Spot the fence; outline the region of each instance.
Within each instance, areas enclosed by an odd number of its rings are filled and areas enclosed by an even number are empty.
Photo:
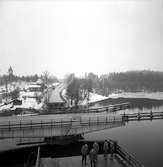
[[[30,137],[45,137],[60,136],[86,133],[103,129],[116,127],[118,126],[122,126],[123,123],[122,116],[112,116],[105,115],[101,116],[88,116],[65,118],[49,120],[38,120],[21,120],[13,122],[13,121],[4,122],[0,122],[0,137],[5,138],[10,137],[14,138],[15,137],[23,137],[21,138]]]
[[[127,121],[125,122],[130,121],[135,121],[146,120],[159,119],[163,119],[163,112],[147,112],[145,113],[140,113],[126,114],[125,113],[122,115],[123,119],[123,121]]]

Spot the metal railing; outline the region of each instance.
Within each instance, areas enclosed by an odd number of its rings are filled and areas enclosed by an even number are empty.
[[[20,133],[22,137],[28,137],[25,133],[31,131],[31,135],[30,137],[43,137],[41,134],[41,130],[44,131],[48,131],[46,130],[50,131],[46,133],[46,137],[49,136],[62,135],[60,136],[69,135],[83,133],[88,133],[92,131],[95,131],[108,128],[112,128],[117,126],[121,126],[123,123],[122,116],[110,116],[106,115],[108,116],[97,116],[89,117],[69,118],[65,118],[54,120],[28,120],[20,120],[15,122],[9,121],[4,123],[0,122],[0,137],[7,137],[7,135],[13,137],[19,136]],[[57,129],[57,135],[55,132]],[[50,133],[53,131],[53,134]]]
[[[40,165],[40,147],[38,147],[37,155],[36,164],[35,162],[35,167],[39,167]]]
[[[120,111],[118,110],[126,109],[130,107],[130,103],[121,103],[119,104],[111,105],[99,107],[86,109],[87,112],[105,112],[103,111],[111,112]]]
[[[127,152],[127,151],[117,144],[116,147],[116,153],[121,157],[124,162],[126,166],[133,167],[145,167],[137,160],[136,159],[134,156]]]

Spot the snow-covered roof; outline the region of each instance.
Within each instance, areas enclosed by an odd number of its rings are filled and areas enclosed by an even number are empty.
[[[32,97],[41,96],[43,94],[40,92],[25,92],[21,91],[20,93],[20,97]]]

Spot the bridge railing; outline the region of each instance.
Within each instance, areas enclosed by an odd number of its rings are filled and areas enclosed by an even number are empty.
[[[21,130],[31,129],[44,128],[57,128],[72,127],[83,126],[103,124],[110,123],[122,122],[122,117],[120,116],[94,116],[90,117],[88,116],[89,117],[70,118],[54,120],[32,120],[26,121],[20,120],[14,121],[16,122],[10,121],[0,122],[0,131],[4,131]]]
[[[85,111],[90,112],[102,112],[107,111],[108,112],[112,112],[120,110],[129,108],[131,104],[132,103],[121,103],[119,104],[111,105],[99,107],[94,108],[90,108]]]
[[[116,152],[127,164],[131,167],[145,167],[137,160],[136,159],[134,156],[129,153],[124,149],[117,144]]]

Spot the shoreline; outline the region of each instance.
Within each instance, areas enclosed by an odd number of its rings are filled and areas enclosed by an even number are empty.
[[[149,108],[163,106],[163,100],[147,98],[129,98],[119,97],[117,98],[110,98],[99,101],[94,102],[89,104],[89,106],[90,108],[96,106],[106,106],[118,104],[125,103],[129,103],[131,104],[130,108]],[[84,113],[82,114],[89,113],[97,113],[102,112],[97,110],[96,112],[94,111],[90,111],[78,108],[75,108],[71,110],[65,109],[57,109],[52,111],[44,110],[43,109],[41,113],[40,111],[42,110],[29,109],[21,109],[19,108],[15,110],[7,110],[6,112],[0,113],[0,117],[14,116],[18,116],[22,117],[28,115],[29,117],[31,113],[31,116],[36,115],[42,115],[59,114],[67,114]],[[23,115],[20,114],[23,113],[25,112],[27,113]]]

